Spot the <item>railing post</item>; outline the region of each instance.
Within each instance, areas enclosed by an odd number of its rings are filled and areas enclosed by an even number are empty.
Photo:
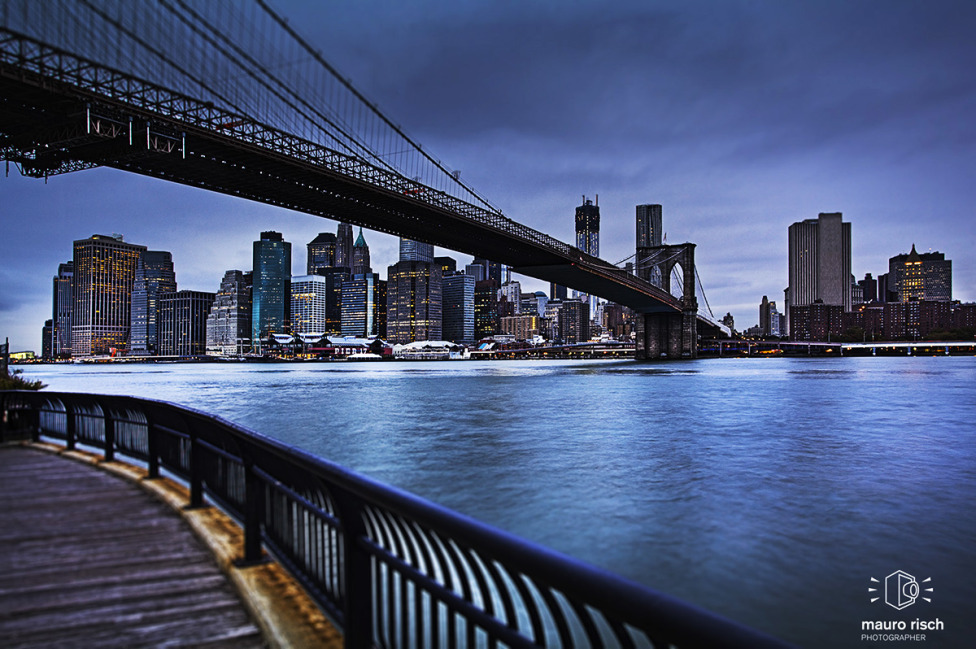
[[[8,421],[7,396],[4,394],[0,394],[0,441],[4,441],[8,426]]]
[[[244,457],[243,461],[245,476],[244,531],[244,555],[238,565],[252,565],[263,561],[261,528],[264,517],[265,501],[266,496],[263,482],[254,470],[253,462],[249,457]]]
[[[188,508],[198,508],[203,507],[203,471],[204,473],[202,450],[197,436],[192,426],[188,426],[190,437],[190,500]]]
[[[76,418],[74,409],[71,403],[65,401],[64,404],[66,415],[66,449],[70,450],[74,450],[76,446]]]
[[[104,461],[114,461],[115,431],[115,420],[109,408],[103,406],[104,436]]]
[[[148,414],[145,414],[146,418],[147,436],[148,464],[148,479],[155,479],[159,477],[159,453],[158,434],[154,430],[152,419]]]
[[[344,603],[344,618],[343,633],[345,649],[368,649],[373,646],[372,639],[373,615],[371,565],[370,556],[361,545],[361,541],[366,535],[362,504],[358,499],[344,491],[335,490],[333,494],[342,528],[342,550],[343,562],[342,571]]]

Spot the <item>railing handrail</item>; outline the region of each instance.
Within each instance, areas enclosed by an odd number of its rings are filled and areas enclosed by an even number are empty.
[[[212,414],[168,402],[134,397],[54,392],[0,391],[0,405],[6,422],[9,413],[28,411],[33,436],[63,438],[70,449],[80,442],[104,450],[107,458],[122,454],[149,462],[151,478],[162,467],[191,484],[191,504],[202,504],[204,494],[243,524],[245,535],[245,560],[259,559],[262,543],[308,588],[311,595],[343,628],[348,646],[384,645],[373,637],[392,637],[394,646],[424,646],[423,637],[457,641],[458,624],[467,630],[465,646],[475,645],[475,627],[505,645],[546,646],[559,637],[561,646],[603,646],[608,638],[622,646],[657,645],[687,647],[783,647],[787,645],[771,637],[363,475]],[[297,529],[305,554],[294,552],[286,537]],[[412,611],[416,618],[413,623],[400,619]],[[308,495],[287,500],[304,489]]]

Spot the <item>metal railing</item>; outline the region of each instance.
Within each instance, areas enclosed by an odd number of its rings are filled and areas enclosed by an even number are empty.
[[[209,414],[163,402],[127,397],[64,393],[0,391],[0,439],[13,428],[28,428],[32,437],[61,440],[69,450],[83,444],[102,450],[107,461],[121,455],[147,462],[150,479],[165,471],[189,484],[191,508],[212,502],[241,523],[245,539],[242,564],[261,562],[265,549],[283,564],[342,630],[347,648],[499,647],[785,647],[784,643],[613,575],[551,551]]]

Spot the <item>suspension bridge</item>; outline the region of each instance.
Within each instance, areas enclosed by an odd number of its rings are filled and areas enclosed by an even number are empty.
[[[368,100],[264,0],[242,3],[165,0],[134,6],[124,0],[55,0],[39,3],[23,0],[3,0],[0,8],[0,156],[24,175],[41,178],[100,166],[109,167],[341,221],[501,262],[524,275],[570,287],[630,307],[637,313],[637,357],[696,357],[699,326],[723,329],[710,312],[700,310],[692,244],[668,250],[662,259],[665,282],[655,282],[646,274],[629,272],[505,216]],[[675,258],[680,265],[680,290],[668,290]],[[644,249],[642,259],[660,253]]]

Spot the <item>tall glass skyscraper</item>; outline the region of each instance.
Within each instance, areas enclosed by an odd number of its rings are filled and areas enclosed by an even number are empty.
[[[51,337],[51,358],[66,358],[71,356],[71,317],[73,305],[73,295],[72,286],[74,270],[73,262],[59,264],[58,275],[54,277],[53,296],[53,311]]]
[[[337,243],[335,261],[335,266],[345,268],[351,271],[353,264],[353,248],[354,246],[352,225],[347,223],[342,222],[338,225],[337,232]]]
[[[342,284],[341,299],[341,333],[346,336],[367,337],[377,336],[384,339],[387,335],[387,282],[380,279],[377,273],[356,274]]]
[[[138,260],[147,247],[125,243],[120,235],[93,235],[91,238],[74,241],[73,271],[74,275],[71,342],[73,357],[86,357],[124,352],[130,335],[131,319],[131,295]]]
[[[306,271],[308,275],[315,274],[320,268],[330,268],[336,266],[337,242],[337,236],[331,233],[320,233],[312,241],[307,244],[307,267]]]
[[[442,340],[442,274],[439,266],[429,262],[404,260],[388,268],[387,319],[387,334],[392,343],[408,343],[420,340]]]
[[[287,333],[290,303],[289,286],[291,275],[291,244],[284,241],[280,233],[271,231],[261,233],[261,238],[253,244],[252,331],[252,344],[255,351],[261,352],[266,341],[272,333]]]
[[[132,317],[130,341],[130,353],[134,355],[157,355],[158,349],[159,294],[177,292],[177,285],[171,252],[163,251],[146,251],[141,255],[137,264],[132,294]]]
[[[399,247],[399,261],[417,261],[429,263],[433,263],[434,259],[434,248],[432,244],[424,243],[409,239],[400,238]]]
[[[599,206],[584,196],[582,205],[576,208],[575,215],[576,246],[583,252],[595,257],[599,257],[599,239],[600,219]],[[574,291],[573,296],[589,303],[589,313],[596,313],[597,298],[582,292]]]
[[[442,284],[442,304],[443,336],[445,340],[457,343],[466,342],[474,342],[475,327],[474,322],[474,298],[476,278],[465,273],[451,273],[443,277]]]
[[[599,207],[584,196],[582,205],[576,208],[575,217],[576,246],[583,252],[599,258],[599,240],[600,218]]]

